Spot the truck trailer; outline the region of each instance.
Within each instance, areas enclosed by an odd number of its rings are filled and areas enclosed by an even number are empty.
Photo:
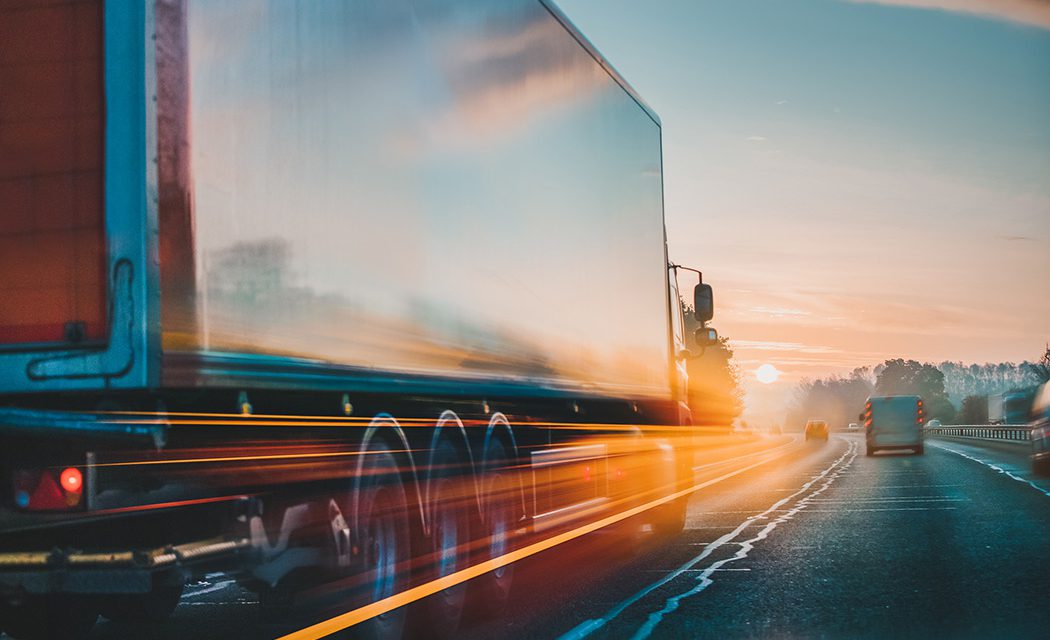
[[[291,3],[275,0],[82,0],[60,3],[13,0],[0,5],[0,548],[0,629],[15,637],[76,637],[103,615],[114,620],[158,619],[173,611],[188,578],[225,571],[274,607],[309,594],[336,612],[389,597],[584,521],[643,504],[642,518],[662,532],[681,529],[690,474],[686,357],[676,267],[668,262],[664,226],[660,119],[550,0]],[[396,637],[417,611],[437,636],[453,633],[468,600],[496,612],[506,603],[513,572],[509,565],[361,623],[373,637]],[[700,325],[712,318],[711,288],[702,282],[693,291]],[[699,346],[717,339],[705,326]]]
[[[1037,388],[1033,387],[988,396],[988,424],[1013,425],[1021,425],[1026,424]]]

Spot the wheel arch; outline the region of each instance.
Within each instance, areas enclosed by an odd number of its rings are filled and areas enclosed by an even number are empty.
[[[418,472],[407,437],[402,427],[390,413],[378,413],[370,422],[361,441],[353,482],[352,513],[354,531],[360,531],[360,520],[359,505],[362,479],[365,466],[368,462],[368,454],[374,442],[381,441],[390,447],[393,456],[397,462],[406,495],[413,505],[413,509],[417,514],[419,526],[425,531],[428,523],[421,492]]]
[[[505,414],[501,412],[495,412],[490,419],[486,429],[482,450],[482,458],[479,463],[480,472],[484,472],[498,461],[488,459],[489,447],[493,441],[498,441],[504,446],[511,461],[517,461],[519,457],[519,450],[513,428]],[[521,517],[527,517],[527,502],[523,474],[518,473],[517,478]],[[481,498],[479,490],[479,502],[484,516],[484,502]]]
[[[433,472],[435,467],[435,457],[438,449],[443,441],[449,441],[456,447],[461,458],[461,462],[465,467],[461,478],[468,478],[473,496],[473,502],[476,514],[481,514],[481,503],[476,466],[464,423],[453,410],[445,410],[439,417],[434,427],[427,456],[427,466],[423,473],[425,478],[422,496],[424,501],[423,508],[427,515],[424,530],[429,535],[429,510],[435,506],[431,504],[432,482],[436,476]]]

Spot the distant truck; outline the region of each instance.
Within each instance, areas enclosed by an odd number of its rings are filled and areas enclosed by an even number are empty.
[[[879,450],[910,450],[919,455],[924,454],[923,427],[925,423],[925,410],[922,398],[916,395],[900,395],[898,396],[873,396],[868,398],[865,404],[865,410],[861,416],[864,422],[866,443],[866,456],[872,456]]]
[[[0,629],[18,638],[81,635],[101,613],[114,620],[162,617],[174,609],[187,578],[224,570],[269,603],[320,580],[356,585],[340,608],[376,600],[504,553],[530,537],[643,504],[653,529],[672,532],[683,525],[692,460],[670,439],[690,424],[677,268],[669,265],[665,240],[660,120],[562,13],[548,0],[303,3],[189,0],[89,0],[73,3],[5,2],[0,88]],[[428,630],[443,638],[454,631],[469,594],[494,612],[506,604],[513,572],[507,567],[424,602]],[[397,637],[407,616],[405,606],[366,623],[374,637]],[[700,327],[713,316],[711,287],[700,282],[692,295]],[[710,346],[718,336],[707,326],[697,344]]]
[[[1004,425],[1021,425],[1026,424],[1036,391],[1035,388],[1027,389],[991,395],[988,398],[988,416],[989,424]]]

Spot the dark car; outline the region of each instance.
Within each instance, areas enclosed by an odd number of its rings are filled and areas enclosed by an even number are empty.
[[[1032,465],[1034,473],[1042,475],[1050,475],[1050,382],[1042,384],[1035,395],[1030,413],[1029,425],[1032,430],[1030,434],[1032,453]]]
[[[827,441],[829,436],[829,430],[826,421],[820,420],[809,420],[805,427],[805,438],[807,441],[813,438],[818,438]]]

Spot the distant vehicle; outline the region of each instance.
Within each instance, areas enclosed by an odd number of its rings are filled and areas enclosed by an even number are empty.
[[[1050,475],[1050,382],[1042,384],[1035,395],[1030,414],[1030,420],[1029,425],[1032,429],[1030,436],[1032,451],[1032,468],[1034,473],[1041,475]]]
[[[849,431],[856,431],[860,429],[860,425],[856,422],[852,422],[848,424],[847,429]]]
[[[926,424],[926,428],[937,428],[942,426],[941,420],[937,419],[930,419]]]
[[[872,456],[878,450],[898,450],[909,449],[921,456],[924,452],[922,427],[925,421],[924,401],[918,395],[902,395],[900,396],[877,396],[869,397],[865,404],[864,421],[866,432],[866,456]]]
[[[828,441],[829,431],[826,421],[820,420],[809,420],[805,427],[805,438],[807,441],[813,438],[819,438]]]
[[[988,420],[990,424],[1015,425],[1022,425],[1027,423],[1027,419],[1036,393],[1036,388],[1030,388],[992,395],[988,396]]]

